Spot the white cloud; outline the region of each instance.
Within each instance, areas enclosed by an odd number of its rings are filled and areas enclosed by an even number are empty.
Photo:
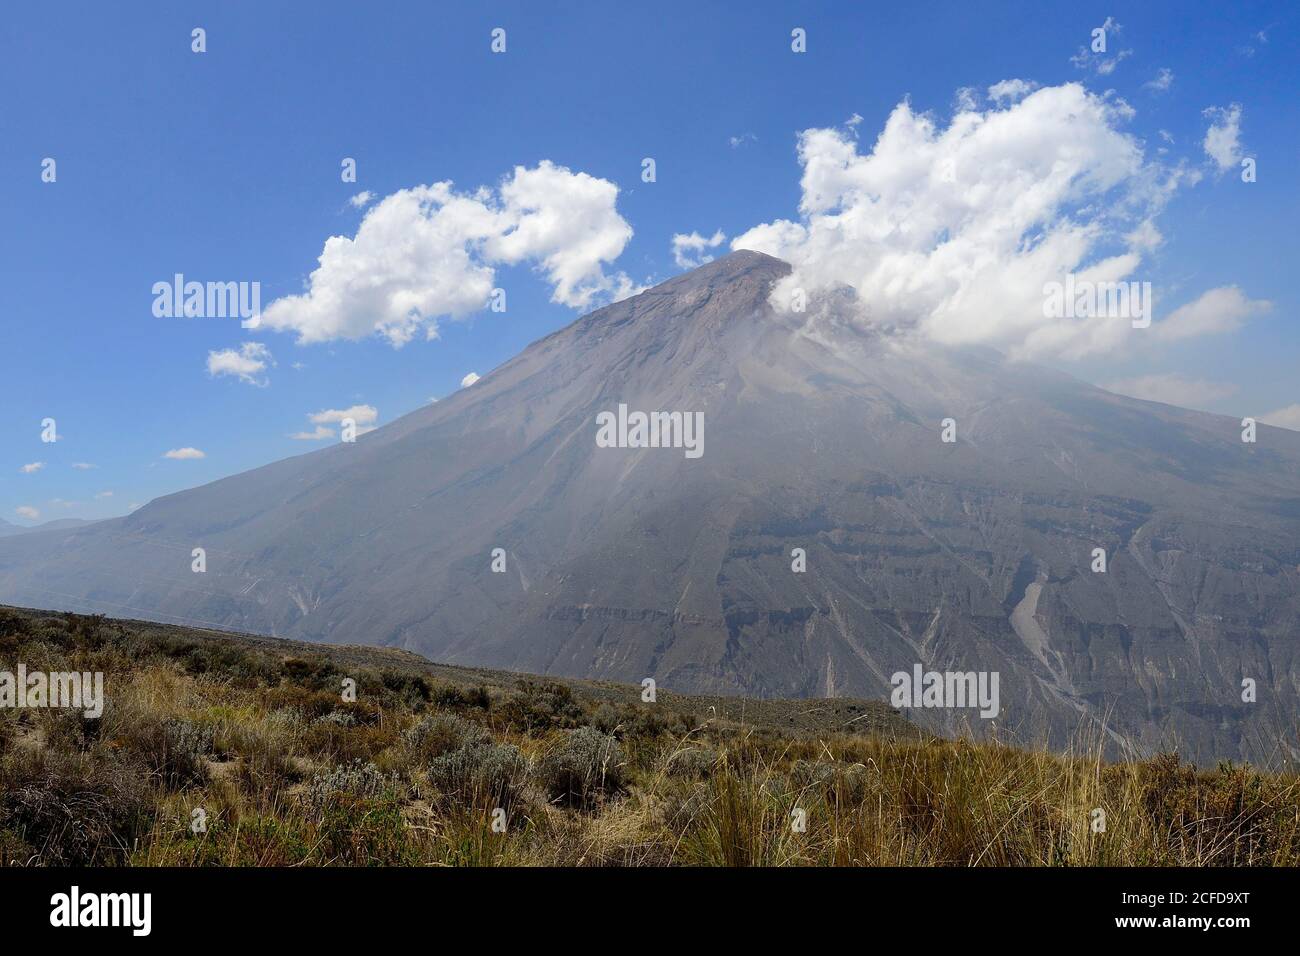
[[[692,269],[712,261],[714,256],[703,254],[708,249],[714,249],[721,245],[726,237],[722,230],[717,230],[712,237],[705,237],[696,232],[688,234],[673,234],[671,244],[674,260],[679,268]]]
[[[349,202],[354,208],[362,208],[371,202],[375,195],[371,191],[365,190],[350,197]]]
[[[224,375],[234,376],[246,383],[264,387],[269,383],[264,374],[268,366],[275,366],[272,354],[264,344],[257,342],[244,342],[238,350],[230,349],[208,352],[207,369],[209,375],[213,377]]]
[[[1111,17],[1106,17],[1106,22],[1101,24],[1101,30],[1105,32],[1105,47],[1094,52],[1091,45],[1097,42],[1095,38],[1089,39],[1088,47],[1079,47],[1079,52],[1070,57],[1070,62],[1081,70],[1091,70],[1101,77],[1107,77],[1114,72],[1116,67],[1135,53],[1128,49],[1123,49],[1111,57],[1106,56],[1116,39],[1125,29]]]
[[[202,451],[196,448],[188,446],[167,451],[162,457],[169,459],[180,460],[192,460],[205,458],[206,454]]]
[[[44,469],[47,463],[39,461],[36,462],[25,464],[20,467],[20,472],[26,474],[32,474]]]
[[[314,441],[323,440],[334,437],[337,433],[330,425],[340,424],[346,419],[350,419],[355,423],[358,436],[374,430],[374,425],[378,417],[378,410],[373,405],[355,405],[345,409],[327,409],[307,415],[310,422],[316,426],[313,430],[294,433],[288,437],[297,440]]]
[[[109,498],[114,496],[114,492],[110,490],[106,490],[95,494],[94,497],[97,499],[104,499]]]
[[[309,414],[308,419],[315,424],[336,424],[350,418],[359,425],[366,425],[376,423],[378,416],[378,410],[374,406],[366,405],[355,405],[345,409],[329,409]]]
[[[990,86],[987,91],[989,98],[998,103],[1015,101],[1023,98],[1038,87],[1038,83],[1017,79],[1007,79]]]
[[[1277,427],[1300,431],[1300,404],[1292,404],[1260,416],[1258,421]]]
[[[1151,330],[1158,341],[1171,342],[1205,335],[1235,332],[1251,316],[1269,311],[1273,304],[1266,300],[1250,300],[1235,286],[1225,286],[1209,290],[1192,302],[1175,309],[1162,321],[1154,323]]]
[[[1104,48],[1094,52],[1091,48],[1096,39],[1091,39],[1088,47],[1080,47],[1070,61],[1076,68],[1085,70],[1092,69],[1100,76],[1107,76],[1114,72],[1119,63],[1131,56],[1133,51],[1129,49],[1121,50],[1112,57],[1105,56],[1114,41],[1123,30],[1123,26],[1108,16],[1100,29],[1104,31]]]
[[[1253,57],[1257,51],[1256,47],[1250,43],[1237,46],[1237,52],[1242,55],[1248,57]],[[1264,47],[1269,43],[1267,31],[1261,29],[1253,35],[1252,40]]]
[[[314,441],[323,440],[334,437],[336,433],[333,428],[323,425],[319,425],[311,431],[303,431],[290,434],[288,437],[295,440]]]
[[[617,187],[614,183],[544,161],[532,169],[520,166],[494,190],[483,186],[472,193],[459,193],[447,181],[405,189],[388,196],[367,211],[354,238],[335,236],[327,240],[304,293],[275,300],[263,312],[264,327],[297,333],[299,344],[381,335],[398,348],[420,333],[436,338],[438,317],[461,317],[484,307],[495,284],[495,266],[529,263],[553,286],[552,301],[577,309],[640,291],[624,273],[606,274],[604,267],[618,257],[632,236],[631,226],[616,212]]]
[[[1169,90],[1173,83],[1174,75],[1171,69],[1167,68],[1161,68],[1153,79],[1144,84],[1144,88],[1148,89],[1154,92],[1164,92]]]
[[[82,462],[72,463],[72,468],[79,470],[91,470],[96,468],[99,466],[89,463]]]
[[[729,137],[729,144],[732,149],[738,148],[749,142],[753,142],[757,141],[757,137],[753,133],[747,132],[737,136],[733,136]]]
[[[34,521],[40,518],[40,514],[39,510],[32,506],[25,505],[15,508],[15,514],[23,518]]]
[[[810,128],[799,137],[798,152],[803,171],[799,221],[779,220],[757,226],[732,241],[732,248],[762,251],[790,261],[795,272],[774,287],[773,303],[787,309],[795,287],[814,293],[848,285],[858,292],[857,320],[874,328],[909,331],[949,344],[986,344],[1008,349],[1013,355],[1075,357],[1119,349],[1138,333],[1128,321],[1044,318],[1044,285],[1070,275],[1095,282],[1129,280],[1161,238],[1153,220],[1180,185],[1197,178],[1185,169],[1147,161],[1137,139],[1120,128],[1132,111],[1126,104],[1073,83],[1038,89],[1004,108],[957,113],[945,128],[904,101],[893,110],[875,143],[863,153],[853,131]]]
[[[462,378],[461,383],[460,382],[462,388],[468,387],[480,380],[480,376],[475,372],[470,372]]]
[[[1197,408],[1232,395],[1238,390],[1233,384],[1185,378],[1175,373],[1162,373],[1105,383],[1101,386],[1110,391],[1140,399],[1165,403],[1182,407]]]
[[[1243,148],[1240,142],[1240,125],[1242,110],[1240,105],[1235,103],[1225,108],[1217,107],[1209,107],[1203,111],[1203,115],[1211,120],[1203,141],[1203,148],[1221,172],[1240,165],[1243,155]]]

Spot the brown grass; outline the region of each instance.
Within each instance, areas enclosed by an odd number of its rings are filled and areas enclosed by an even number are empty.
[[[1168,753],[1145,761],[1105,763],[1098,741],[1081,741],[1066,755],[984,742],[807,730],[776,731],[639,701],[639,688],[628,688],[626,701],[582,701],[554,682],[521,680],[512,686],[464,684],[307,655],[93,618],[0,612],[0,667],[104,671],[109,702],[100,721],[56,711],[0,712],[0,854],[7,865],[316,865],[1091,866],[1292,866],[1300,862],[1300,777],[1229,765],[1199,772]],[[357,679],[358,701],[340,700],[342,676]],[[196,809],[206,817],[206,828],[193,828]]]

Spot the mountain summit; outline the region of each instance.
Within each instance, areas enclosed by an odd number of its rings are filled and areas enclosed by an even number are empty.
[[[671,690],[775,696],[890,696],[892,675],[915,669],[999,674],[1000,714],[989,722],[971,711],[917,709],[913,718],[942,730],[961,723],[1043,737],[1060,746],[1090,722],[1117,747],[1179,746],[1193,759],[1272,756],[1297,709],[1296,652],[1300,632],[1300,434],[1260,425],[1257,443],[1243,443],[1239,421],[1126,398],[984,350],[959,350],[861,330],[832,311],[776,312],[769,289],[790,267],[760,253],[738,252],[576,320],[458,393],[359,438],[154,501],[124,519],[0,540],[0,600],[325,641],[400,646],[446,662],[637,682],[649,677]],[[619,421],[611,448],[596,441],[602,412]],[[699,456],[683,453],[684,430],[699,421]],[[191,571],[192,548],[206,549],[206,572]]]

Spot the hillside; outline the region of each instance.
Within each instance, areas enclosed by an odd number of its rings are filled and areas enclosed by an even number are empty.
[[[0,709],[0,856],[6,864],[213,865],[1028,865],[1095,864],[1294,865],[1300,861],[1300,780],[1228,765],[1198,774],[1170,754],[1142,763],[1106,765],[1084,748],[1069,756],[928,737],[879,703],[864,701],[754,701],[661,694],[654,704],[640,702],[640,687],[601,682],[560,681],[435,664],[403,651],[351,646],[330,647],[97,617],[0,607],[0,669],[103,672],[106,702],[101,718],[46,709]],[[342,700],[343,678],[356,680],[356,700]]]

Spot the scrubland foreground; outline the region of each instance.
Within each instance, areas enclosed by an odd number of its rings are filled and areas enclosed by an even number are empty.
[[[352,647],[322,647],[106,618],[0,608],[0,670],[104,673],[103,716],[67,709],[0,709],[0,858],[12,866],[369,866],[479,865],[576,866],[883,866],[1290,866],[1300,861],[1300,792],[1296,777],[1227,764],[1200,773],[1169,753],[1143,762],[1106,764],[1090,751],[1064,755],[926,736],[881,704],[849,701],[751,701],[658,694],[656,703],[643,703],[641,687],[537,678],[440,666],[400,651]],[[355,701],[340,692],[348,677],[356,683]]]

